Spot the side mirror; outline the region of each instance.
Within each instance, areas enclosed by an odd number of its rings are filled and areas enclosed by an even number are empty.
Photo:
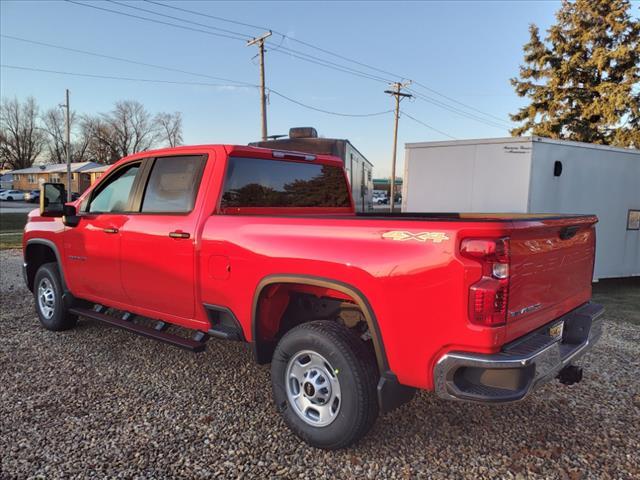
[[[40,192],[40,215],[46,217],[62,217],[64,214],[64,204],[66,196],[66,193],[64,184],[58,183],[45,183],[41,185]]]
[[[63,223],[67,226],[74,227],[78,225],[80,221],[80,217],[77,215],[77,211],[75,206],[70,204],[63,205]]]

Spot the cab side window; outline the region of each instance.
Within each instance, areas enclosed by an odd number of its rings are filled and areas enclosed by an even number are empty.
[[[199,156],[160,157],[155,159],[149,178],[142,202],[141,213],[189,213],[193,208],[205,161],[205,156]]]
[[[117,171],[105,181],[93,195],[86,211],[96,213],[121,213],[129,211],[130,199],[135,179],[140,169],[140,163],[134,163]]]

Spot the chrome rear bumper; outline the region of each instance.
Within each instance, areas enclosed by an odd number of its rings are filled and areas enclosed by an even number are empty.
[[[599,339],[602,333],[602,315],[605,309],[599,304],[587,303],[537,330],[506,345],[500,353],[488,355],[460,352],[448,352],[438,362],[434,370],[435,390],[439,398],[492,403],[517,401],[522,399],[538,386],[555,378],[562,369],[572,364],[588,351]],[[564,330],[561,338],[550,337],[549,328],[564,321]]]

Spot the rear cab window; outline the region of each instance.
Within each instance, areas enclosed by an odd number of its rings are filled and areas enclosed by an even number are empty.
[[[352,207],[347,181],[341,166],[327,164],[238,157],[229,157],[221,204],[222,213],[240,213],[244,208],[249,209],[264,207],[279,208],[314,208],[348,209]]]
[[[206,158],[200,155],[190,155],[178,157],[159,157],[154,160],[152,168],[145,190],[140,211],[144,213],[189,213],[193,208]]]

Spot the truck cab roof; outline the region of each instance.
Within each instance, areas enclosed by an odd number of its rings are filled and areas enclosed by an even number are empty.
[[[222,144],[203,144],[196,145],[172,147],[141,152],[125,157],[118,163],[134,159],[144,158],[156,156],[168,156],[201,151],[221,150],[228,156],[251,157],[264,159],[302,161],[339,166],[343,165],[342,160],[336,156],[321,154],[313,154],[287,150],[248,146],[244,145]]]

